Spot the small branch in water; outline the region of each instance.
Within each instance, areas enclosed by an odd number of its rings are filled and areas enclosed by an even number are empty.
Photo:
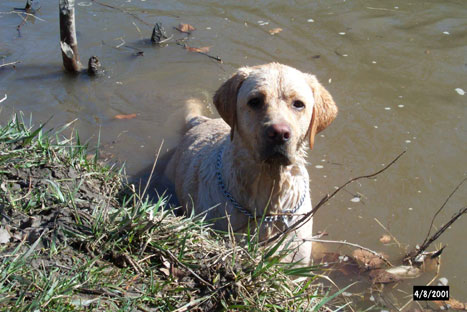
[[[413,262],[417,257],[419,255],[423,252],[453,223],[463,214],[467,212],[467,206],[461,209],[440,229],[430,237],[430,235],[434,222],[436,218],[439,214],[445,207],[447,203],[450,199],[464,183],[467,179],[465,177],[454,189],[446,199],[440,208],[436,212],[433,217],[430,225],[429,230],[423,242],[420,247],[407,254],[403,261]]]
[[[410,253],[405,257],[404,261],[413,262],[417,257],[419,255],[423,252],[437,239],[455,222],[458,218],[467,213],[467,207],[462,207],[458,212],[454,214],[452,218],[436,232],[425,242],[421,246]]]
[[[376,256],[382,260],[387,264],[392,267],[393,266],[390,261],[385,258],[384,256],[377,252],[370,249],[354,243],[352,243],[345,241],[325,240],[320,239],[316,238],[312,238],[310,239],[306,239],[305,241],[319,242],[324,243],[329,243],[346,245],[358,248],[369,252]]]
[[[399,248],[401,248],[401,244],[400,243],[397,239],[383,224],[376,218],[373,219],[389,234],[396,243],[397,244]]]
[[[223,63],[222,59],[221,58],[217,56],[213,56],[207,53],[200,51],[193,51],[195,52],[206,56],[219,62],[219,63]],[[184,41],[177,41],[177,45],[181,46],[185,49],[187,49],[187,46],[185,42],[187,40],[182,40]]]
[[[0,103],[4,102],[8,97],[7,98],[7,94],[5,94],[5,95],[1,100],[0,98]]]
[[[431,232],[434,222],[434,221],[440,212],[443,210],[447,203],[450,199],[460,187],[467,179],[467,178],[464,178],[455,188],[447,198],[440,208],[438,210],[434,215],[431,222],[428,233],[427,234],[423,243],[421,244],[423,245],[426,243]]]
[[[289,227],[284,231],[275,235],[267,240],[260,242],[261,245],[266,245],[295,230],[302,226],[305,222],[309,221],[320,207],[321,207],[332,198],[340,191],[344,188],[351,183],[364,178],[368,179],[372,178],[385,171],[390,167],[396,162],[397,162],[402,155],[406,153],[404,151],[398,155],[398,156],[382,169],[374,173],[367,175],[357,177],[353,178],[337,188],[334,192],[323,197],[320,201],[311,211],[307,213],[300,219]]]
[[[22,62],[19,61],[16,61],[8,63],[0,64],[0,68],[10,66],[16,67],[14,65]]]

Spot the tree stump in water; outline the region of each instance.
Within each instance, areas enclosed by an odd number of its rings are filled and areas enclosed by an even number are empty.
[[[81,69],[81,65],[78,52],[78,45],[76,36],[75,17],[75,10],[74,8],[75,0],[59,0],[59,11],[60,33],[60,44],[62,53],[63,63],[65,70],[69,72],[75,73],[79,73]]]

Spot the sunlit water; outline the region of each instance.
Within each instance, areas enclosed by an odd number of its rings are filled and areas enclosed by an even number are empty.
[[[387,253],[395,262],[405,251],[395,246],[383,246],[378,239],[385,231],[374,219],[380,220],[403,245],[412,247],[424,239],[433,215],[454,188],[466,175],[467,142],[466,127],[466,96],[460,94],[467,89],[467,3],[463,1],[223,1],[120,1],[106,1],[141,18],[92,2],[77,2],[77,22],[79,49],[83,64],[92,55],[98,55],[106,70],[102,77],[93,80],[84,75],[72,77],[63,73],[59,47],[58,10],[56,1],[42,1],[38,19],[29,18],[18,33],[16,27],[23,21],[17,14],[8,14],[14,7],[24,6],[24,1],[0,1],[0,63],[20,61],[15,68],[0,68],[0,99],[8,97],[1,105],[0,121],[6,121],[13,111],[22,111],[38,125],[53,116],[48,126],[57,126],[78,119],[74,124],[81,137],[95,141],[99,133],[103,151],[126,163],[127,172],[136,179],[151,166],[155,153],[164,139],[164,151],[176,144],[181,120],[177,114],[188,95],[205,99],[207,115],[216,116],[210,99],[216,88],[240,66],[278,61],[315,74],[335,98],[340,110],[338,118],[317,140],[315,149],[310,156],[311,192],[315,203],[326,194],[353,177],[378,171],[402,151],[408,151],[396,164],[373,180],[361,180],[347,187],[317,213],[315,229],[329,232],[327,239],[345,240]],[[456,223],[438,241],[448,245],[443,255],[440,276],[448,278],[452,297],[467,300],[467,221],[464,217]],[[222,58],[221,64],[203,55],[187,51],[173,42],[164,47],[152,46],[148,40],[155,21],[161,22],[169,34],[178,39],[185,37],[172,28],[182,22],[197,27],[187,42],[192,47],[211,47],[209,54]],[[434,223],[439,227],[466,203],[466,186],[462,186]],[[399,306],[409,299],[397,293],[391,300]],[[116,120],[115,115],[136,113],[136,119]],[[410,283],[424,284],[433,277],[431,273]],[[268,31],[281,27],[279,34],[271,35]],[[410,284],[399,287],[411,294]],[[351,249],[340,248],[341,253],[350,253]],[[136,51],[143,51],[145,56],[135,56]]]

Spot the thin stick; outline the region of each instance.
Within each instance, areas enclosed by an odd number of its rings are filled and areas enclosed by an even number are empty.
[[[208,282],[206,281],[196,273],[190,268],[184,264],[171,252],[169,250],[159,249],[160,250],[168,255],[171,259],[175,261],[181,266],[188,271],[200,281],[212,289],[214,289],[214,286]]]
[[[223,63],[222,59],[221,58],[217,56],[213,56],[207,53],[199,51],[193,51],[195,52],[206,56],[219,62],[219,63]],[[186,43],[183,42],[185,41],[178,41],[176,44],[183,47],[185,49],[187,49],[187,47]]]
[[[276,240],[282,236],[287,234],[295,230],[300,227],[312,218],[316,211],[328,201],[349,184],[358,180],[365,178],[369,179],[383,172],[393,165],[405,152],[404,151],[398,155],[398,156],[382,169],[372,174],[357,177],[350,180],[345,183],[336,189],[334,192],[323,197],[320,201],[311,211],[307,213],[299,220],[284,231],[279,233],[268,239],[261,242],[260,245],[265,245],[270,243]]]
[[[157,163],[162,147],[164,143],[164,141],[163,139],[161,144],[156,154],[155,160],[154,160],[153,164],[148,181],[146,184],[146,185],[141,196],[141,197],[143,200],[151,180]]]
[[[0,98],[0,103],[5,102],[3,101],[7,100],[8,96],[7,98],[7,94],[5,94],[5,95],[1,100]]]
[[[19,61],[16,61],[8,63],[0,64],[0,68],[8,66],[10,66],[14,65],[18,63],[22,63]]]
[[[400,243],[397,239],[383,224],[376,218],[373,219],[389,234],[396,243],[397,244],[399,248],[401,248],[401,244]]]
[[[379,253],[368,248],[357,244],[348,242],[346,241],[326,240],[319,239],[315,238],[310,238],[312,239],[306,239],[306,241],[318,242],[325,243],[329,243],[346,245],[354,247],[365,250],[373,254],[378,257],[390,266],[393,266],[389,260],[388,260],[383,256]]]
[[[447,198],[440,208],[438,210],[434,215],[431,222],[429,230],[422,244],[423,245],[426,243],[431,232],[434,222],[434,221],[438,215],[442,210],[450,199],[454,194],[467,179],[467,178],[464,178],[456,187]]]
[[[424,243],[422,245],[416,252],[409,253],[404,260],[408,260],[413,261],[417,256],[423,252],[437,239],[460,217],[464,214],[467,213],[467,207],[462,207],[457,213],[453,215],[453,217],[436,232]]]

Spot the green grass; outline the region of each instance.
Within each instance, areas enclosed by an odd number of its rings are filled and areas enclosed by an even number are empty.
[[[141,197],[125,180],[121,170],[100,163],[97,151],[92,154],[76,133],[68,139],[61,134],[69,129],[70,123],[57,130],[45,132],[43,126],[34,128],[18,114],[0,128],[0,208],[1,228],[9,233],[9,240],[0,244],[0,311],[77,311],[88,309],[100,311],[318,311],[325,305],[330,311],[345,308],[344,302],[335,300],[340,292],[331,292],[317,280],[318,267],[301,268],[281,261],[290,250],[278,248],[285,240],[266,248],[259,248],[253,235],[247,235],[247,244],[233,244],[227,239],[229,234],[216,233],[196,217],[177,217],[166,205],[166,199],[162,197],[153,202]]]

